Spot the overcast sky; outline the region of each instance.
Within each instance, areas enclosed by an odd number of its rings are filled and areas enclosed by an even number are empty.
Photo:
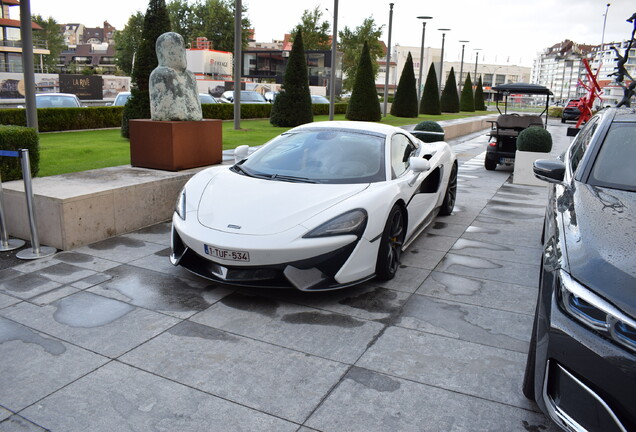
[[[530,66],[537,53],[565,39],[587,44],[601,44],[607,0],[450,0],[440,1],[394,0],[391,45],[413,46],[419,49],[423,27],[417,16],[433,16],[427,21],[425,47],[441,48],[442,35],[438,28],[450,28],[446,35],[445,60],[459,61],[461,54],[461,40],[466,40],[465,62],[475,58],[474,48],[480,48],[479,62]],[[102,26],[105,20],[118,29],[123,29],[130,15],[138,11],[145,12],[149,0],[110,0],[106,2],[88,2],[84,0],[30,0],[32,14],[51,16],[59,23],[82,23],[90,27]],[[269,42],[273,39],[280,39],[300,21],[303,11],[318,6],[324,11],[323,20],[331,22],[335,1],[315,0],[243,0],[243,5],[248,8],[247,16],[252,23],[257,41]],[[379,26],[384,26],[383,41],[387,43],[389,22],[389,1],[369,0],[338,0],[338,30],[346,26],[353,30],[371,15]],[[627,39],[633,27],[625,21],[636,11],[636,2],[632,0],[610,1],[605,32],[605,42]]]

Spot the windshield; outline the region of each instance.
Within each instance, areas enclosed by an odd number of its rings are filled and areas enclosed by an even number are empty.
[[[633,162],[636,161],[636,123],[614,123],[611,127],[600,149],[591,173],[590,183],[594,185],[630,191],[636,191],[636,169]]]
[[[46,95],[44,96],[36,96],[36,107],[39,108],[64,107],[78,107],[80,106],[74,96],[56,95]]]
[[[364,183],[385,181],[384,154],[385,137],[347,130],[306,129],[301,131],[285,133],[271,141],[241,164],[239,169],[243,174],[283,181],[301,181],[321,183]]]
[[[254,92],[241,92],[241,101],[249,101],[266,102],[264,97],[258,93]]]

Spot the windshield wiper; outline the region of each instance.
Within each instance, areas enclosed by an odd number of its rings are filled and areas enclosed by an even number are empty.
[[[303,177],[290,176],[277,174],[273,174],[271,177],[272,180],[276,180],[292,182],[305,183],[318,183],[318,181],[311,179]]]
[[[246,169],[241,166],[242,162],[242,161],[230,167],[233,171],[246,176],[255,178],[266,179],[271,179],[272,177],[271,175],[263,174],[258,174],[250,171]]]

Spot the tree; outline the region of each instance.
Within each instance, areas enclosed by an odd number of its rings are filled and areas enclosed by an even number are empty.
[[[394,100],[392,104],[390,113],[395,116],[400,117],[418,117],[418,105],[416,84],[411,53],[409,52],[399,81]]]
[[[185,41],[186,47],[197,37],[192,34],[197,19],[195,15],[195,6],[190,5],[187,0],[172,0],[167,3],[167,8],[170,19],[171,27],[173,31],[181,35]]]
[[[373,66],[368,43],[366,41],[363,46],[358,65],[356,69],[356,74],[352,92],[347,108],[345,117],[349,120],[368,121],[379,121],[381,118],[380,106],[375,85],[375,76],[373,70]]]
[[[445,86],[442,92],[440,103],[441,111],[449,113],[456,113],[460,112],[459,99],[455,75],[454,68],[451,68],[451,70],[446,81]]]
[[[192,7],[192,15],[193,17],[191,37],[193,39],[197,37],[205,37],[212,42],[213,49],[223,51],[234,52],[234,27],[235,5],[233,1],[225,0],[206,0],[201,3],[195,3]],[[242,5],[242,46],[246,48],[249,38],[251,25],[249,19],[245,17],[246,8]]]
[[[292,35],[292,41],[294,40],[297,29],[302,30],[303,40],[305,50],[329,50],[331,44],[330,29],[330,25],[327,21],[320,22],[323,14],[318,5],[312,10],[305,10],[302,16],[300,24],[295,29],[291,31]]]
[[[431,64],[426,80],[420,103],[420,114],[441,115],[439,92],[438,81],[435,70],[434,65]]]
[[[45,19],[40,15],[34,15],[31,20],[43,28],[34,33],[35,39],[42,41],[46,47],[51,53],[43,56],[43,65],[46,72],[53,72],[57,71],[57,66],[61,53],[66,47],[63,37],[61,33],[59,24],[51,17]],[[34,61],[35,66],[39,64],[39,58]]]
[[[352,31],[346,25],[343,31],[339,31],[339,47],[341,52],[343,52],[342,71],[345,76],[343,83],[343,88],[350,91],[354,85],[356,75],[356,71],[360,60],[363,44],[367,42],[372,66],[372,73],[374,81],[377,74],[378,68],[377,59],[385,55],[384,47],[380,40],[382,33],[383,26],[377,27],[373,18],[371,17],[365,19],[362,24]]]
[[[133,60],[138,49],[143,29],[144,18],[144,14],[138,11],[136,14],[130,16],[127,23],[123,29],[115,32],[114,38],[115,42],[115,63],[118,69],[122,71],[129,76],[132,74],[133,64]]]
[[[156,39],[162,34],[170,31],[170,20],[164,0],[150,0],[144,19],[141,40],[136,54],[132,72],[132,80],[131,95],[123,109],[121,134],[125,137],[129,137],[128,124],[130,119],[150,118],[149,81],[150,73],[159,65],[155,49]]]
[[[480,74],[476,87],[474,96],[475,102],[475,110],[478,111],[485,111],[486,109],[485,103],[484,100],[484,96],[482,80],[481,76]]]
[[[471,112],[475,112],[475,101],[472,86],[472,82],[470,77],[470,73],[468,73],[461,93],[460,104],[460,111]]]
[[[308,80],[307,64],[304,51],[302,31],[299,26],[296,30],[296,36],[294,41],[285,73],[283,85],[281,91],[274,101],[270,117],[270,123],[275,126],[284,127],[293,127],[313,121],[313,112]]]

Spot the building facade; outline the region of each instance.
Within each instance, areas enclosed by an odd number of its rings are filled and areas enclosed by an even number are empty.
[[[19,6],[19,0],[0,0],[0,72],[23,72],[22,59],[22,39],[20,31]],[[43,29],[38,25],[32,22],[33,36],[33,53],[40,56],[40,63],[34,65],[36,72],[42,71],[42,56],[50,53],[43,42],[39,41],[37,37],[37,30]]]
[[[590,61],[590,66],[594,72],[598,71],[597,81],[603,90],[601,97],[603,99],[599,105],[604,106],[614,106],[623,99],[624,91],[616,81],[617,64],[619,56],[628,58],[624,65],[627,72],[631,77],[636,78],[636,47],[633,47],[626,53],[629,41],[624,41],[620,42],[610,42],[593,48]],[[623,85],[628,86],[631,82],[628,77],[624,77]]]

